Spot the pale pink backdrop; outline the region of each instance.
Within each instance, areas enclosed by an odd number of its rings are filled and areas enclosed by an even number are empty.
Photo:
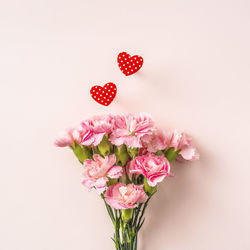
[[[140,237],[140,250],[250,250],[250,180],[249,150],[250,134],[249,124],[250,92],[250,4],[248,0],[172,1],[133,1],[39,0],[5,1],[0,1],[0,109],[1,113],[0,236],[0,250],[110,250],[114,248],[110,238],[113,229],[102,202],[95,192],[90,193],[80,184],[82,169],[69,150],[54,148],[52,143],[59,130],[94,114],[147,111],[151,113],[160,126],[169,126],[184,130],[193,136],[201,154],[200,161],[184,165],[179,164],[172,167],[175,177],[160,185],[158,194],[153,198],[148,210],[146,222]],[[118,85],[117,99],[108,107],[103,107],[90,99],[89,90],[93,84],[103,84],[111,80]],[[116,55],[122,50],[143,56],[145,61],[142,71],[127,78],[120,72],[116,63]]]

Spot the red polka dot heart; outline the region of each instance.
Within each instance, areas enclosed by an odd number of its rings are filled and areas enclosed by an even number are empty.
[[[98,85],[93,86],[90,91],[90,93],[93,99],[100,104],[107,106],[112,102],[116,95],[117,89],[115,84],[111,82],[110,82],[108,83],[107,83],[102,87]]]
[[[124,52],[120,52],[117,58],[118,65],[123,74],[124,74],[127,76],[131,75],[135,73],[142,67],[143,63],[143,59],[141,56],[137,55],[135,55],[131,57],[128,53]]]
[[[97,102],[102,105],[107,106],[113,101],[116,95],[117,89],[116,85],[114,83],[110,82],[108,83],[107,83],[102,87],[98,85],[93,86],[90,91],[90,93],[93,99]],[[119,53],[117,59],[118,65],[123,74],[127,76],[131,75],[135,73],[142,67],[143,63],[143,59],[140,55],[135,55],[131,57],[128,53],[124,52],[120,52],[122,53]]]

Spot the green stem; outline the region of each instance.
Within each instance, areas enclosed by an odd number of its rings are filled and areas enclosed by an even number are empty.
[[[109,215],[111,219],[113,224],[115,225],[115,220],[112,208],[107,204],[103,196],[102,197],[104,201],[105,205],[105,206]]]
[[[137,233],[135,236],[134,247],[133,245],[133,250],[137,250]]]
[[[143,204],[141,202],[135,210],[134,209],[135,213],[134,219],[133,223],[133,226],[136,226],[137,224],[138,216],[140,212],[140,210]]]
[[[121,249],[120,234],[120,215],[119,217],[116,209],[114,209],[115,211],[115,240],[116,248],[120,250]]]
[[[144,202],[144,206],[143,209],[141,213],[141,215],[139,219],[138,223],[136,227],[139,229],[140,229],[141,224],[142,226],[141,221],[145,212],[146,206],[147,208],[148,203],[152,196],[150,196],[146,202],[145,204]]]
[[[106,207],[109,215],[113,223],[115,231],[113,241],[114,241],[116,250],[137,250],[138,233],[145,219],[144,216],[145,211],[151,196],[150,196],[146,202],[146,203],[142,204],[142,203],[138,205],[138,207],[133,209],[133,215],[132,215],[130,220],[128,221],[123,221],[124,218],[122,216],[122,210],[113,209],[104,201]]]

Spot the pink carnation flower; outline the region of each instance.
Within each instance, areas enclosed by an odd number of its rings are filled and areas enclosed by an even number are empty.
[[[197,160],[199,159],[199,155],[195,147],[193,146],[192,141],[190,137],[184,133],[179,133],[175,130],[176,131],[169,131],[168,134],[168,147],[174,147],[176,150],[181,149],[181,150],[178,157],[179,159],[181,158],[185,160]]]
[[[170,165],[167,159],[163,156],[157,156],[153,154],[149,154],[142,156],[138,156],[129,163],[129,170],[130,174],[136,174],[140,175],[141,174],[147,178],[147,181],[149,185],[154,187],[166,177],[170,176]]]
[[[107,116],[95,116],[90,119],[83,121],[79,130],[79,132],[81,140],[81,144],[85,145],[86,146],[91,146],[89,145],[97,146],[102,140],[104,135],[107,134],[111,133],[114,120],[113,121],[113,116],[109,115],[105,115]]]
[[[62,147],[70,146],[74,146],[75,142],[78,143],[80,143],[79,133],[78,133],[77,129],[73,128],[69,128],[65,130],[61,132],[60,131],[58,138],[54,141],[55,146]]]
[[[114,129],[111,135],[110,140],[114,145],[119,146],[123,144],[124,144],[129,147],[132,148],[142,147],[141,140],[143,136],[152,134],[153,128],[153,122],[150,115],[146,114],[143,113],[138,116],[132,115],[134,114],[129,114],[121,116],[115,116],[114,119]]]
[[[116,159],[115,155],[105,156],[107,157],[103,158],[99,155],[95,154],[93,156],[94,160],[86,159],[83,164],[84,168],[84,179],[81,183],[86,186],[89,190],[94,187],[96,188],[99,194],[105,191],[107,186],[108,178],[119,178],[122,174],[122,167],[113,165],[116,163]]]
[[[160,150],[165,150],[167,146],[168,143],[166,133],[163,133],[165,132],[159,129],[156,129],[153,133],[152,135],[147,135],[142,138],[143,147],[147,149],[147,151],[151,153],[155,153]]]
[[[118,184],[111,185],[107,190],[105,194],[105,199],[108,204],[112,207],[116,209],[126,209],[138,207],[136,203],[145,203],[148,197],[147,196],[143,189],[143,185],[139,185],[129,184],[127,185],[123,183],[116,183]]]

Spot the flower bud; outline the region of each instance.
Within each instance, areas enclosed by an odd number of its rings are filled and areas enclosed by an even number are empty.
[[[76,144],[75,145],[74,147],[71,147],[75,155],[82,164],[86,158],[91,159],[92,157],[92,155],[90,149],[88,147]]]
[[[139,148],[131,148],[127,147],[127,151],[130,157],[133,159],[139,154]]]
[[[125,166],[126,165],[128,160],[129,160],[129,157],[126,146],[124,145],[120,146],[115,146],[114,151],[116,156],[117,164],[123,166]]]
[[[133,213],[133,209],[129,208],[131,209],[123,209],[122,212],[122,220],[126,223],[130,220],[131,220]]]
[[[103,136],[103,138],[99,145],[97,146],[99,151],[102,156],[106,156],[110,154],[110,143],[107,137],[105,136]]]

